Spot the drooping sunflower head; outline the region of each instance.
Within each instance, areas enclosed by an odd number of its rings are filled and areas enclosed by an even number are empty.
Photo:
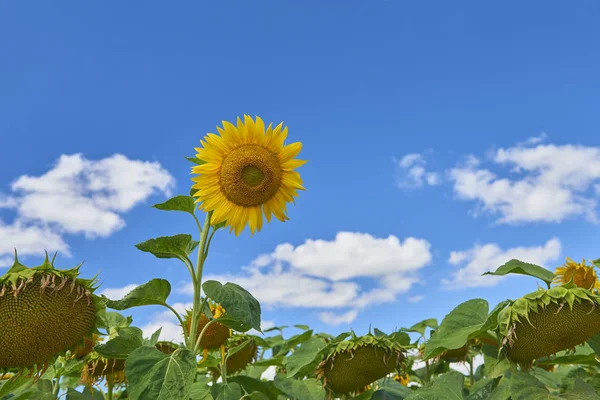
[[[354,336],[346,341],[342,339],[330,342],[325,349],[322,361],[318,365],[316,369],[316,378],[322,380],[324,385],[330,396],[336,394],[357,393],[369,385],[395,371],[399,373],[403,362],[406,358],[406,346],[399,341],[396,335],[376,336],[369,334],[359,337]]]
[[[15,263],[0,279],[0,369],[9,368],[30,368],[37,367],[37,375],[41,376],[49,364],[59,355],[65,355],[67,350],[74,352],[76,346],[83,346],[86,338],[91,339],[98,326],[98,313],[105,307],[101,299],[92,293],[96,290],[95,279],[90,280],[79,278],[80,265],[68,270],[55,269],[53,263],[48,260],[47,253],[44,263],[36,267],[29,268],[19,263],[15,251]]]
[[[93,334],[91,338],[85,337],[82,343],[77,344],[73,352],[72,357],[77,360],[81,360],[85,357],[92,352],[95,346],[99,342],[103,341],[103,338],[96,334]]]
[[[242,334],[236,334],[236,335],[227,340],[226,347],[229,350],[246,343],[240,350],[228,356],[226,363],[226,371],[228,375],[241,371],[256,359],[258,350],[258,346],[250,335]],[[220,376],[220,371],[216,368],[211,368],[210,371],[216,377]]]
[[[105,380],[116,384],[122,383],[126,381],[124,370],[125,370],[125,359],[109,359],[102,356],[95,352],[91,352],[86,358],[86,363],[83,367],[80,380],[82,384],[92,387],[92,386],[100,383]]]
[[[556,268],[554,282],[556,283],[565,284],[571,281],[577,286],[586,289],[600,288],[600,286],[594,266],[587,266],[584,258],[580,264],[567,257],[566,262],[563,266]]]
[[[512,302],[498,314],[499,332],[503,337],[501,351],[510,360],[521,365],[525,369],[530,368],[533,360],[552,355],[560,351],[571,349],[583,343],[600,331],[600,316],[599,297],[592,292],[569,283],[561,286],[556,286],[546,290],[541,288]]]
[[[160,341],[155,344],[156,348],[164,354],[169,355],[175,352],[179,347],[175,343],[168,341]]]
[[[238,236],[247,224],[252,234],[261,230],[264,215],[269,223],[273,215],[282,222],[288,220],[286,205],[298,196],[297,190],[304,190],[302,179],[296,169],[307,161],[295,159],[303,146],[300,142],[284,145],[289,130],[280,123],[274,129],[271,124],[265,128],[264,122],[257,116],[255,121],[249,115],[244,115],[244,122],[238,117],[236,126],[223,120],[223,128],[217,127],[218,135],[209,132],[201,142],[202,147],[196,148],[197,158],[202,163],[192,168],[192,172],[199,175],[192,178],[195,183],[192,188],[200,209],[206,212],[212,211],[212,225],[223,223]]]
[[[200,345],[205,351],[205,357],[208,350],[212,350],[218,348],[222,348],[224,351],[224,346],[231,334],[230,328],[218,322],[215,322],[208,326],[200,341]],[[226,313],[224,309],[220,304],[208,303],[214,319],[217,319]],[[203,312],[198,320],[197,337],[193,340],[197,340],[204,328],[210,320]],[[184,317],[184,323],[188,332],[191,332],[192,314],[191,310],[189,310]]]

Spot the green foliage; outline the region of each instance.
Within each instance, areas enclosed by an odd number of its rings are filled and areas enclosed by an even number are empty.
[[[161,279],[153,279],[148,282],[137,287],[120,300],[107,300],[107,307],[117,310],[123,310],[135,307],[150,305],[166,305],[166,301],[171,291],[171,285],[167,280]]]
[[[490,275],[503,276],[509,274],[518,274],[531,276],[540,279],[550,285],[554,278],[554,273],[544,268],[537,265],[528,263],[514,259],[512,259],[493,272],[487,272],[482,275]]]
[[[189,213],[194,215],[195,207],[195,199],[191,196],[180,195],[170,199],[165,202],[153,205],[152,207],[160,210],[169,211],[181,211]]]
[[[259,302],[247,291],[237,284],[231,283],[222,284],[216,281],[207,281],[203,283],[202,287],[207,297],[220,304],[226,311],[226,315],[219,317],[219,322],[227,326],[240,332],[245,332],[253,328],[260,332],[261,310]]]
[[[165,355],[153,347],[142,346],[136,349],[128,357],[125,366],[125,372],[129,382],[128,388],[129,398],[133,400],[155,399],[160,400],[169,400],[187,398],[191,390],[196,371],[196,358],[188,349],[177,349],[172,355]]]
[[[150,239],[144,242],[135,245],[139,250],[153,254],[156,257],[165,259],[176,258],[187,264],[191,265],[191,262],[188,257],[194,250],[198,246],[199,242],[192,239],[192,236],[188,234],[177,234],[179,235],[159,237],[155,239]]]

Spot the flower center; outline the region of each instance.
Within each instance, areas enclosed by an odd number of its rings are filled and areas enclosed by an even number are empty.
[[[242,180],[246,183],[251,186],[256,186],[260,184],[263,180],[265,176],[260,169],[255,166],[250,165],[243,168],[242,173]]]
[[[280,189],[282,170],[277,156],[262,146],[251,144],[238,147],[231,151],[224,159],[221,166],[220,179],[221,190],[228,200],[243,207],[255,207],[266,203]]]

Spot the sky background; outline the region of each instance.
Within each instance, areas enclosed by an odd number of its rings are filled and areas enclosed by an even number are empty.
[[[299,158],[310,161],[299,169],[307,189],[289,209],[290,222],[272,222],[251,238],[247,229],[238,239],[225,231],[214,237],[205,277],[242,284],[262,302],[264,327],[301,323],[332,334],[352,328],[361,335],[372,326],[388,332],[434,316],[440,320],[459,303],[480,296],[492,306],[505,299],[514,299],[537,288],[535,278],[480,276],[514,257],[553,269],[567,258],[599,258],[597,203],[600,197],[600,56],[600,3],[593,1],[464,2],[379,0],[345,1],[182,1],[174,3],[62,2],[1,2],[0,14],[0,273],[10,266],[15,246],[27,266],[41,264],[44,250],[59,251],[56,266],[67,269],[85,260],[81,272],[88,278],[100,272],[101,292],[118,299],[134,286],[155,278],[168,279],[174,287],[169,301],[179,309],[191,302],[187,269],[177,261],[156,259],[133,246],[152,237],[195,232],[194,220],[186,214],[157,211],[149,206],[190,191],[190,165],[183,156],[193,156],[201,138],[224,120],[232,121],[246,113],[289,126],[288,140],[305,144]],[[176,338],[177,328],[172,317],[156,306],[131,311],[136,324],[149,333],[163,325],[163,338]]]

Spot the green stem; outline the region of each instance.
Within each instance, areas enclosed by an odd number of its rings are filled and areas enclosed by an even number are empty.
[[[58,399],[58,395],[60,388],[60,383],[61,377],[59,376],[54,380],[53,381],[53,397],[56,399]]]
[[[173,312],[173,313],[177,318],[184,332],[184,339],[186,347],[187,347],[188,343],[188,338],[187,338],[185,330],[186,330],[184,322],[182,318],[178,312],[172,307],[169,305],[165,303],[164,306],[166,307]]]
[[[206,331],[209,326],[218,321],[215,319],[217,318],[210,320],[204,327],[200,333],[196,342],[193,349],[194,354],[198,354],[198,349],[202,338]]]
[[[111,377],[111,379],[107,379],[107,400],[113,400],[113,391],[114,383],[112,379]]]
[[[188,347],[195,355],[197,346],[193,344],[195,336],[196,338],[198,322],[201,314],[200,305],[200,294],[204,260],[205,247],[206,247],[212,212],[207,212],[203,228],[201,227],[197,218],[194,214],[200,233],[200,242],[198,250],[197,262],[194,279],[193,278],[194,294],[191,325],[189,336]]]
[[[469,357],[469,364],[470,380],[471,388],[473,387],[474,383],[474,379],[473,362],[473,358],[471,357]]]

